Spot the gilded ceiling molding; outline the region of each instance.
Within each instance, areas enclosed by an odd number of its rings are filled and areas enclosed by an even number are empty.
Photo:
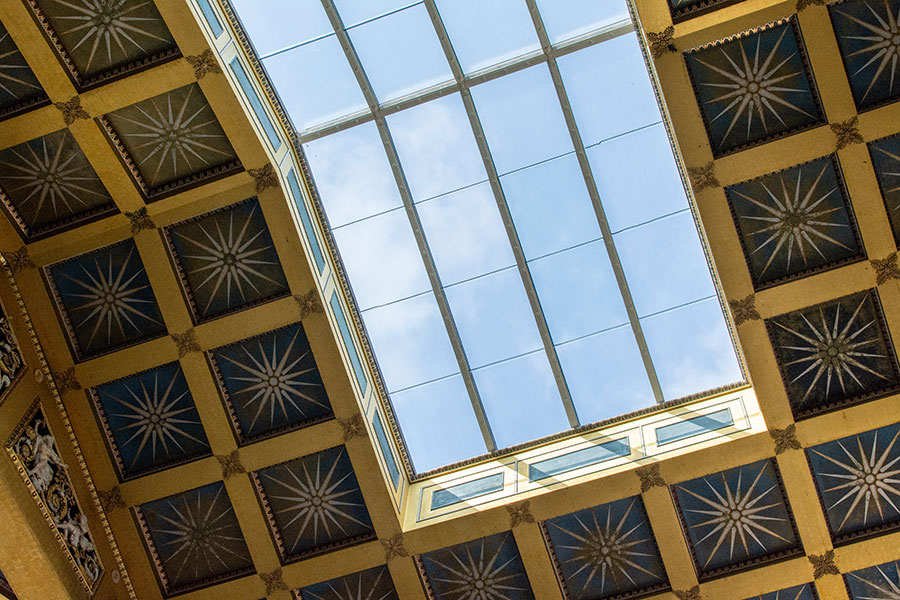
[[[171,339],[175,342],[178,352],[179,359],[192,352],[200,352],[202,349],[197,340],[195,331],[192,327],[182,334],[170,334]]]
[[[98,490],[98,496],[103,509],[108,513],[114,510],[128,508],[122,497],[120,487],[117,485],[109,490]]]
[[[280,187],[278,175],[271,163],[267,163],[259,169],[248,169],[248,172],[255,181],[257,194],[267,189]]]
[[[690,182],[694,192],[699,192],[707,188],[713,188],[722,187],[716,176],[715,171],[715,163],[711,161],[705,165],[698,167],[687,167]]]
[[[773,429],[768,432],[775,443],[775,454],[779,455],[789,450],[799,450],[803,447],[796,436],[796,428],[795,424],[790,424],[784,429]]]
[[[248,473],[240,460],[239,450],[236,449],[227,455],[216,455],[216,458],[222,469],[222,475],[223,479],[227,479],[233,476]]]
[[[367,433],[362,415],[359,412],[346,419],[337,419],[338,423],[343,431],[343,440],[345,443],[357,437],[367,437]]]
[[[201,80],[208,74],[221,74],[222,70],[212,51],[208,48],[198,55],[185,56],[186,61],[193,67],[194,75],[197,80]]]
[[[81,105],[81,98],[77,95],[65,102],[57,102],[53,104],[61,113],[67,126],[71,125],[80,119],[91,119],[90,115]]]
[[[387,562],[396,557],[406,558],[410,555],[405,547],[402,533],[399,533],[388,539],[378,539],[384,549],[385,559]]]
[[[142,207],[136,211],[124,213],[130,222],[132,236],[135,235],[141,231],[155,229],[156,225],[153,220],[149,217],[148,212],[146,207]]]
[[[852,144],[859,143],[864,143],[865,141],[858,128],[858,116],[853,116],[855,117],[839,123],[831,123],[830,127],[836,138],[836,148],[840,150]]]
[[[876,285],[881,285],[893,279],[900,279],[900,265],[898,265],[898,254],[895,252],[882,259],[871,259],[870,262],[876,274]]]
[[[505,507],[510,516],[510,528],[514,528],[519,525],[536,522],[530,511],[530,501],[525,500],[523,501],[507,505]]]
[[[826,4],[825,0],[798,0],[796,5],[796,9],[798,12],[810,6],[815,5],[823,6]]]
[[[52,377],[56,385],[59,394],[62,395],[69,391],[77,390],[81,390],[82,386],[76,377],[74,365],[62,372],[51,372]]]
[[[699,585],[695,585],[695,586],[687,590],[674,590],[673,592],[676,597],[680,600],[702,600],[702,597],[700,593],[700,589]]]
[[[817,580],[827,575],[840,575],[841,572],[834,562],[834,550],[829,550],[823,555],[809,555],[808,559],[814,568],[814,579]]]
[[[16,275],[26,269],[36,268],[36,265],[29,255],[27,246],[22,246],[17,250],[10,252],[4,252],[2,257],[6,260],[13,275]]]
[[[674,42],[674,26],[669,26],[661,32],[648,32],[647,37],[652,57],[658,59],[668,53],[676,53],[677,49]]]
[[[282,568],[278,567],[273,571],[269,573],[260,573],[259,575],[266,587],[266,595],[268,595],[278,591],[286,591],[289,589],[284,581]]]
[[[736,327],[747,321],[754,320],[760,320],[761,316],[758,311],[755,305],[755,295],[751,294],[745,298],[734,300],[729,300],[729,306],[732,312],[733,317]]]
[[[305,294],[295,294],[293,297],[300,309],[301,320],[305,320],[309,316],[313,314],[320,314],[325,312],[317,289],[314,288]]]
[[[660,474],[660,464],[656,462],[641,467],[636,470],[636,474],[639,478],[641,482],[641,492],[644,493],[655,487],[667,487],[667,484]]]

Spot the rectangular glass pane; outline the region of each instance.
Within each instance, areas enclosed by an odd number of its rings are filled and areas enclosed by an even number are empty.
[[[426,471],[486,453],[487,449],[461,375],[456,376],[393,394],[391,400],[416,472]]]
[[[488,179],[483,164],[469,121],[459,94],[455,94],[387,116],[387,120],[413,199],[419,201]]]
[[[635,33],[630,33],[601,42],[596,45],[559,58],[558,63],[567,91],[569,99],[585,145],[590,145],[661,120],[659,109],[650,81],[645,63]]]
[[[662,123],[606,141],[588,150],[588,155],[606,215],[613,232],[637,225],[664,215],[688,208],[683,183],[674,158],[665,128]]]
[[[400,483],[400,474],[397,463],[390,445],[379,413],[376,410],[373,420],[373,429],[391,478],[395,490]]]
[[[529,262],[529,266],[553,341],[559,343],[620,325],[628,322],[627,312],[603,241],[597,241]]]
[[[628,438],[626,437],[600,443],[594,446],[542,461],[529,465],[529,481],[536,481],[615,458],[628,456],[632,453]]]
[[[543,346],[518,269],[511,268],[506,270],[446,288],[446,294],[470,364],[473,368],[536,350]]]
[[[445,286],[489,272],[515,265],[515,260],[490,184],[483,183],[417,205],[420,219],[441,280]]]
[[[503,490],[503,473],[497,473],[492,475],[454,486],[444,489],[440,489],[434,492],[432,496],[431,507],[432,510],[443,508],[468,500]]]
[[[336,36],[331,36],[264,59],[263,62],[295,126],[301,130],[350,114],[366,109],[367,105],[361,90]]]
[[[562,157],[505,175],[500,180],[525,256],[530,259],[601,238],[601,233],[589,194],[577,159],[573,153]]]
[[[645,316],[714,295],[715,290],[693,218],[689,210],[616,234],[614,238],[639,317]]]
[[[335,316],[341,336],[348,354],[359,386],[362,394],[366,393],[368,385],[366,374],[362,364],[361,359],[351,332],[342,306],[336,292],[334,292],[329,303]]]
[[[234,7],[258,54],[263,57],[271,53],[303,42],[333,32],[330,22],[319,0],[232,0]]]
[[[462,69],[467,73],[493,65],[541,48],[526,3],[521,0],[436,0],[438,9]]]
[[[215,37],[220,36],[224,30],[216,14],[209,1],[210,0],[198,0],[199,6]],[[239,3],[235,3],[236,7]]]
[[[625,0],[536,0],[540,13],[549,37],[553,44],[609,25],[630,18]]]
[[[593,336],[557,346],[557,351],[580,422],[586,424],[605,420],[655,405],[656,402],[631,326],[623,326]]]
[[[572,143],[548,68],[545,64],[541,64],[479,85],[471,90],[491,152],[499,174],[504,174],[549,158],[573,151]]]
[[[331,227],[335,228],[377,214],[401,207],[402,202],[377,126],[373,123],[367,123],[304,144],[304,149]]]
[[[718,298],[711,298],[704,301],[640,320],[666,400],[674,399],[744,380],[743,379]]]
[[[473,374],[498,447],[504,448],[563,431],[570,428],[546,354],[541,351],[522,357],[474,370]]]
[[[247,74],[245,69],[238,58],[234,58],[230,64],[232,71],[237,79],[238,83],[244,92],[251,107],[264,130],[269,141],[276,152],[281,146],[281,140],[261,102],[259,97]]]
[[[450,375],[460,370],[433,292],[429,292],[423,295],[363,312],[363,318],[388,391],[398,390]]]
[[[349,277],[358,304],[362,310],[419,294],[432,289],[405,210],[396,210],[391,212],[364,220],[335,230],[334,235]]]
[[[671,443],[708,432],[728,427],[734,424],[730,408],[726,408],[709,414],[690,417],[680,422],[657,428],[655,434],[659,445]]]
[[[334,3],[340,15],[345,28],[352,27],[360,22],[370,20],[410,5],[420,3],[412,0],[334,0]]]
[[[426,9],[421,3],[409,8],[361,25],[348,32],[379,102],[397,98],[442,82],[452,80],[451,71]]]
[[[292,167],[287,176],[288,183],[292,193],[299,212],[302,224],[310,245],[318,270],[320,274],[324,271],[326,264],[318,238],[314,227],[295,173]]]

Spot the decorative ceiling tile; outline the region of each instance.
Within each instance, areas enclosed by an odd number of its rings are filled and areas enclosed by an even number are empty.
[[[808,65],[799,29],[793,17],[688,51],[685,58],[714,155],[719,156],[824,123],[824,116]]]
[[[844,577],[851,600],[894,600],[900,597],[900,561],[894,561],[855,571],[845,574]]]
[[[43,268],[44,272],[77,362],[165,335],[166,329],[137,248],[132,238]]]
[[[135,512],[165,595],[169,596],[254,573],[254,566],[223,482],[216,482],[202,487],[140,505]]]
[[[689,18],[735,3],[740,0],[668,0],[669,6],[672,14],[673,22],[677,23]]]
[[[194,322],[200,323],[271,300],[289,295],[289,288],[258,200],[251,198],[239,203],[166,227],[164,233],[189,304]]]
[[[0,199],[23,238],[30,241],[118,212],[115,203],[69,130],[64,129],[0,151]]]
[[[375,533],[354,472],[345,448],[339,446],[251,473],[275,539],[282,561],[287,562],[354,544],[375,539]]]
[[[567,597],[576,600],[596,600],[613,597],[628,598],[669,589],[666,573],[641,497],[635,496],[549,520],[542,524],[550,543],[553,558]]]
[[[76,83],[83,90],[180,56],[174,40],[157,8],[151,0],[81,0],[77,3],[66,0],[26,0]]]
[[[0,400],[3,399],[24,370],[24,364],[18,344],[9,321],[2,306],[0,306]]]
[[[754,283],[757,289],[865,258],[856,223],[835,156],[829,156],[745,182],[727,187],[726,193]]]
[[[210,351],[208,355],[240,444],[295,429],[333,417],[332,409],[313,354],[301,322]]]
[[[896,243],[900,244],[900,135],[894,135],[868,143],[868,146],[873,165],[887,210],[888,216]]]
[[[773,460],[767,459],[678,484],[672,487],[677,506],[695,565],[701,581],[803,552],[786,499],[779,474]]]
[[[505,532],[423,554],[419,560],[430,596],[436,600],[461,600],[472,598],[483,600],[533,600],[534,596],[512,532]]]
[[[173,362],[166,365],[92,388],[89,391],[120,477],[126,479],[202,457],[211,455],[210,446],[186,380],[179,363]]]
[[[241,170],[242,166],[232,146],[198,84],[193,83],[104,115],[100,120],[129,168],[138,186],[148,200],[153,200]]]
[[[295,591],[295,597],[299,600],[397,600],[398,596],[386,566],[381,566],[305,587]]]
[[[0,118],[5,118],[42,105],[49,103],[48,97],[31,69],[18,49],[4,25],[0,22]]]
[[[897,76],[900,57],[900,28],[897,23],[900,18],[900,0],[847,0],[828,4],[831,18],[857,109],[862,110],[875,107],[897,99],[900,95],[900,80]]]
[[[818,598],[814,584],[809,583],[799,586],[797,586],[749,598],[745,600],[818,600]]]
[[[900,442],[900,423],[808,448],[807,453],[833,540],[837,543],[900,527]]]
[[[801,418],[888,394],[900,388],[900,377],[892,344],[888,336],[876,290],[868,290],[766,320],[767,327],[795,417]]]

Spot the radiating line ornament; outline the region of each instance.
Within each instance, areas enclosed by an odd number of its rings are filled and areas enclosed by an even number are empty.
[[[894,561],[848,573],[845,577],[850,594],[852,600],[900,600],[900,561]]]
[[[34,101],[46,98],[46,94],[5,27],[0,22],[0,114],[6,109],[14,109]]]
[[[870,154],[890,221],[895,240],[900,240],[900,135],[894,135],[874,141],[868,144]]]
[[[814,590],[813,584],[805,584],[753,597],[745,600],[817,600]]]
[[[735,39],[699,48],[685,54],[715,155],[719,155],[748,144],[764,141],[772,136],[793,131],[822,121],[822,113],[811,83],[794,20],[787,20],[757,31],[749,32]]]
[[[325,582],[307,586],[297,591],[298,600],[396,600],[398,597],[388,570],[386,566],[379,566],[365,571],[333,579]]]

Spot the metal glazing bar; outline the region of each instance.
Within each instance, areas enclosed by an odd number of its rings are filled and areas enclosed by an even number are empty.
[[[460,92],[488,177],[516,262],[521,279],[527,294],[547,357],[570,425],[576,428],[580,423],[568,387],[530,271],[500,182],[498,173],[492,156],[470,91],[464,80],[464,75],[434,0],[425,0],[425,4],[453,74],[460,86]]]
[[[593,173],[556,59],[551,43],[535,0],[526,0],[539,40],[544,51],[551,74],[581,169],[603,237],[604,242],[642,359],[650,384],[657,402],[665,402],[663,393],[639,318],[602,203]]]
[[[433,259],[404,173],[400,163],[399,156],[383,115],[378,112],[378,105],[376,96],[334,4],[333,0],[321,0],[322,4],[371,110],[391,166],[392,172],[399,191],[434,294],[461,372],[475,416],[489,452],[495,451],[497,447],[458,332],[450,311],[449,304]]]

